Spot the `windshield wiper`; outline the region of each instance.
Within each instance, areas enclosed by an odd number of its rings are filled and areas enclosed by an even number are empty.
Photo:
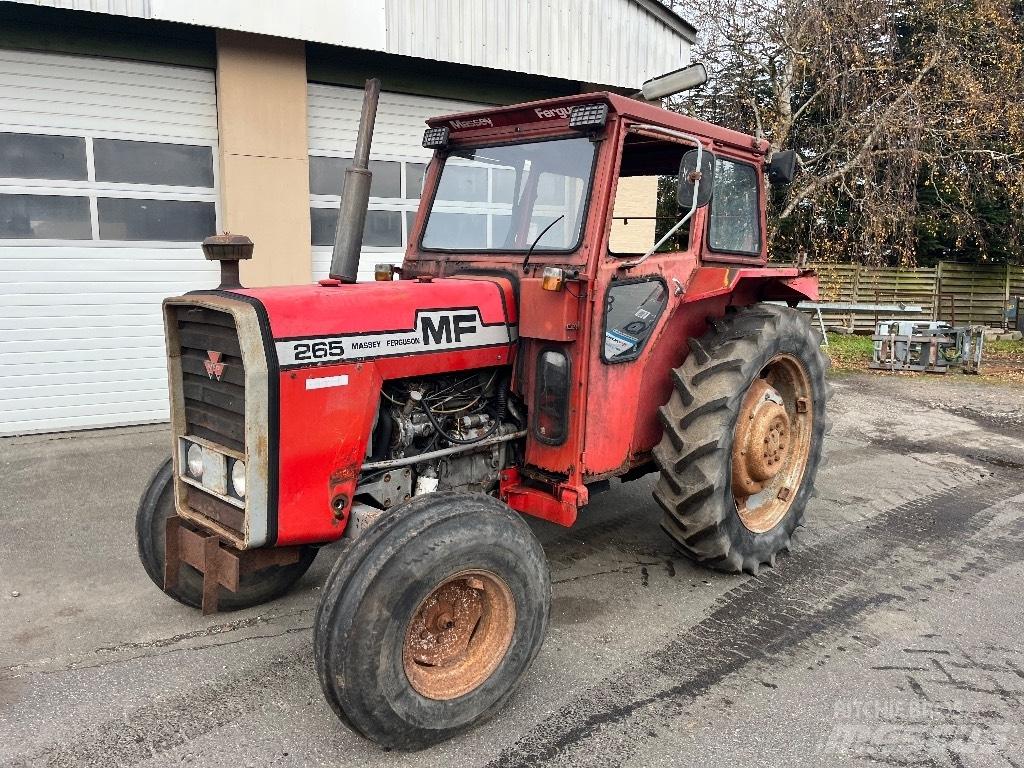
[[[522,265],[522,269],[525,274],[528,270],[529,260],[534,250],[541,239],[553,226],[565,217],[564,213],[552,221],[548,226],[544,228],[533,242],[527,252]]]

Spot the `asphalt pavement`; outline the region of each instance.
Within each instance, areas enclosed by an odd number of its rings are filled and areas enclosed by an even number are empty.
[[[344,729],[322,698],[313,668],[311,623],[321,584],[339,548],[326,548],[293,592],[277,602],[245,611],[206,617],[163,596],[145,576],[134,550],[133,515],[138,496],[169,449],[165,426],[0,439],[0,766],[530,766],[1024,766],[1024,389],[983,384],[954,373],[944,378],[864,375],[837,378],[827,464],[793,552],[756,577],[725,575],[696,567],[676,552],[660,529],[649,477],[598,494],[573,530],[533,521],[550,559],[555,594],[549,636],[534,666],[502,714],[452,742],[418,753],[385,752]]]

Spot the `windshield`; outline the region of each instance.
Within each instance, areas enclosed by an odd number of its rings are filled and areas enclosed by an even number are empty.
[[[526,252],[539,237],[534,252],[574,250],[578,245],[585,216],[596,147],[588,138],[574,138],[454,150],[446,157],[421,241],[423,249],[477,251]]]

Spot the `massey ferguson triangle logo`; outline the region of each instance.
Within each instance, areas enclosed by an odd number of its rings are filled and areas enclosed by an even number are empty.
[[[208,360],[204,361],[205,369],[210,379],[215,379],[220,381],[226,364],[221,362],[222,356],[222,352],[208,351]]]

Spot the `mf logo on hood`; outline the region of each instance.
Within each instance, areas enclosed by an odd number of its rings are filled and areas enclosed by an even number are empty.
[[[224,371],[226,364],[221,362],[223,355],[221,352],[213,351],[207,351],[208,359],[204,361],[205,369],[210,379],[215,379],[220,381]]]
[[[433,316],[426,314],[418,315],[419,325],[422,335],[422,343],[427,346],[454,342],[461,343],[463,336],[475,334],[478,330],[479,316],[476,311],[457,314],[442,314]]]
[[[282,367],[323,364],[387,356],[403,355],[508,344],[516,339],[516,328],[505,323],[483,324],[478,307],[444,310],[418,310],[413,329],[386,331],[312,338],[276,341],[279,362]]]

